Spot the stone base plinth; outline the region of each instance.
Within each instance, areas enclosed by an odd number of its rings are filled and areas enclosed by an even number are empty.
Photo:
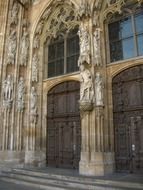
[[[25,165],[27,165],[33,167],[35,166],[40,167],[45,167],[46,165],[46,157],[45,152],[39,151],[26,151],[25,154]]]
[[[105,153],[95,152],[91,154],[91,156],[90,161],[86,160],[87,159],[83,159],[80,161],[79,168],[79,172],[81,175],[90,176],[103,176],[107,174],[110,174],[114,172],[114,154],[112,153]]]
[[[22,167],[24,163],[24,158],[25,152],[19,151],[0,151],[0,168],[9,168],[18,167]]]

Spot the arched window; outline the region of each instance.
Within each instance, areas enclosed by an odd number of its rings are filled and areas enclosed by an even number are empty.
[[[132,11],[132,13],[124,15],[123,13],[122,17],[114,19],[108,26],[109,36],[110,56],[110,62],[114,62],[116,61],[123,60],[139,56],[143,55],[143,10],[141,7],[140,10],[136,11]]]
[[[63,35],[61,33],[57,38],[53,38],[50,42],[48,48],[48,76],[47,76],[48,78],[61,75],[67,74],[73,72],[78,71],[78,65],[77,65],[79,54],[79,38],[77,34],[78,30],[79,29],[75,29]]]

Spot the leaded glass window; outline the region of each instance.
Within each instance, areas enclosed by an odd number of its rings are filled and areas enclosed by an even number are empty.
[[[79,29],[74,29],[74,30],[67,34],[63,35],[59,35],[56,39],[52,39],[48,47],[48,78],[51,77],[62,75],[73,72],[78,71],[78,63],[77,65],[79,54],[79,38],[77,34],[78,30]]]
[[[141,13],[135,13],[137,14],[130,15],[115,22],[109,24],[108,26],[109,34],[110,54],[110,62],[114,62],[116,61],[123,60],[143,55],[143,11],[139,12]]]

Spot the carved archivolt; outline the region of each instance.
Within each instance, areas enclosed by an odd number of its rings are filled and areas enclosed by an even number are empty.
[[[45,41],[47,38],[52,39],[50,38],[55,38],[60,34],[62,34],[68,32],[73,29],[77,26],[79,25],[79,21],[77,21],[76,11],[73,5],[70,1],[65,3],[64,2],[63,0],[59,0],[58,3],[54,1],[51,6],[47,8],[41,17],[37,26],[35,32],[33,40],[33,44],[32,67],[32,82],[38,82],[38,69],[40,58],[39,59],[40,51],[39,53],[40,47],[40,41],[43,36]]]
[[[46,9],[41,18],[38,24],[36,29],[35,36],[37,35],[41,35],[43,31],[43,28],[46,28],[44,32],[46,32],[48,37],[49,36],[56,37],[56,36],[59,31],[63,31],[72,29],[73,28],[77,25],[78,25],[78,22],[76,18],[76,11],[73,5],[70,1],[68,3],[64,3],[64,1],[58,1],[55,5],[53,4],[49,7]]]

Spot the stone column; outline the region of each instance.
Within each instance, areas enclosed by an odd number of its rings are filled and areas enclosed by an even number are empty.
[[[108,136],[106,128],[108,128],[108,123],[109,122],[105,123],[106,108],[104,105],[105,92],[104,80],[106,79],[106,76],[104,75],[106,67],[103,66],[102,54],[101,45],[101,37],[103,29],[100,26],[99,11],[92,10],[91,6],[88,2],[83,0],[80,6],[79,12],[80,28],[79,26],[80,49],[80,54],[78,64],[80,68],[80,76],[81,80],[80,93],[80,102],[81,124],[81,137],[82,141],[81,158],[79,165],[79,173],[83,175],[92,176],[102,176],[108,173],[113,173],[113,153],[110,152],[110,147],[106,148],[105,143],[107,143],[107,136]]]

